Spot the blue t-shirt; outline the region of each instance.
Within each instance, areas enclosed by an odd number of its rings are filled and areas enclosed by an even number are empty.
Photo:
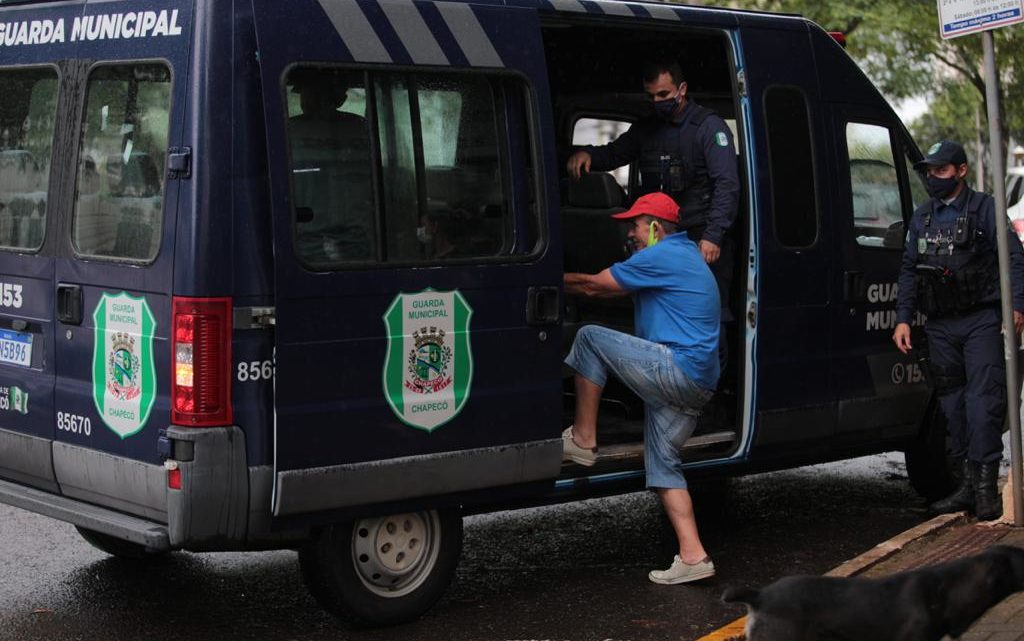
[[[668,346],[674,353],[676,363],[689,378],[709,391],[716,387],[719,375],[718,347],[720,316],[720,300],[715,279],[694,242],[683,232],[666,237],[655,245],[639,251],[627,260],[610,266],[611,274],[622,288],[634,294],[636,336]]]

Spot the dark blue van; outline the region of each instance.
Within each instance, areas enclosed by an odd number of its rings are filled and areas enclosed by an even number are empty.
[[[903,226],[924,189],[909,167],[920,154],[891,108],[831,36],[800,17],[609,0],[68,0],[48,2],[0,0],[0,501],[73,523],[88,542],[114,555],[143,559],[169,551],[299,548],[304,577],[324,607],[370,623],[392,623],[418,616],[437,599],[455,570],[463,514],[642,488],[642,406],[626,389],[608,388],[601,417],[602,458],[593,469],[562,463],[560,434],[574,400],[561,362],[575,330],[586,322],[631,329],[630,303],[570,300],[560,291],[563,271],[596,271],[622,258],[622,231],[608,218],[636,195],[637,167],[569,183],[562,168],[574,145],[605,142],[646,113],[637,70],[653,53],[682,61],[695,99],[721,114],[735,132],[743,191],[737,223],[729,375],[685,450],[695,475],[733,475],[892,450],[907,450],[911,480],[924,493],[945,483],[942,432],[921,367],[890,347]]]

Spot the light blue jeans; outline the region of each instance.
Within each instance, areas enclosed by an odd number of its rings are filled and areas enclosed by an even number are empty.
[[[584,326],[577,334],[565,363],[586,379],[603,388],[612,373],[645,402],[645,454],[646,484],[648,488],[685,489],[687,485],[683,472],[681,449],[696,427],[701,409],[714,394],[693,381],[676,365],[672,351],[666,346],[600,326]]]

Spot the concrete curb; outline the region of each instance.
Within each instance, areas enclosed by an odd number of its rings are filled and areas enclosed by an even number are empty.
[[[843,563],[824,575],[833,577],[851,577],[862,573],[894,555],[912,542],[967,520],[966,511],[952,514],[939,515],[880,544],[860,555]],[[746,615],[696,640],[697,641],[743,641],[745,637]]]
[[[942,530],[966,520],[967,516],[966,512],[959,512],[951,514],[939,515],[930,520],[902,533],[829,571],[825,576],[840,577],[849,577],[860,574],[897,553],[910,543],[921,538]]]

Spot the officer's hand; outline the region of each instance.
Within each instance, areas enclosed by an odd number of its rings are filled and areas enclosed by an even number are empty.
[[[912,349],[911,340],[911,329],[909,324],[905,323],[899,323],[896,327],[893,336],[893,340],[897,347],[902,353],[906,354]]]
[[[573,179],[578,180],[582,173],[589,173],[592,159],[590,153],[582,150],[576,152],[570,156],[567,165],[567,169],[569,174]]]
[[[1013,315],[1015,331],[1017,336],[1021,335],[1022,331],[1024,331],[1024,313],[1014,310]]]
[[[701,240],[699,244],[699,248],[707,264],[713,264],[720,258],[720,247],[711,241],[705,240]]]

